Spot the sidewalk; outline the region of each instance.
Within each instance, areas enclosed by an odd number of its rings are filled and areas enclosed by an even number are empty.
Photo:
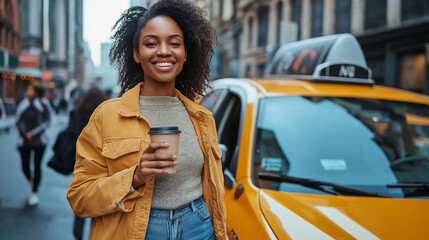
[[[46,148],[42,164],[42,177],[39,189],[39,194],[40,202],[38,206],[32,207],[27,206],[28,189],[28,185],[21,169],[20,157],[16,147],[18,133],[16,127],[12,127],[9,132],[0,134],[0,239],[5,240],[9,239],[18,240],[22,239],[65,240],[74,240],[72,232],[74,217],[66,198],[66,193],[73,176],[65,176],[57,173],[46,165],[48,160],[53,156],[52,145],[59,131],[65,127],[68,121],[67,116],[52,116],[51,126],[47,132],[49,137],[50,143]],[[89,221],[88,219],[85,229],[84,239],[88,239],[89,229]],[[12,122],[14,125],[14,120],[12,117]]]
[[[13,116],[9,116],[4,120],[0,119],[0,134],[8,133],[11,129],[15,127],[15,117]]]

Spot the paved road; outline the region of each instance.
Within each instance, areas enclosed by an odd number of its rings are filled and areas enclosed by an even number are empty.
[[[16,128],[12,128],[8,133],[4,132],[0,133],[0,239],[5,240],[37,239],[50,240],[69,240],[73,239],[72,230],[74,215],[69,206],[66,197],[67,189],[73,177],[58,174],[46,165],[48,160],[53,154],[51,147],[59,131],[65,127],[68,121],[67,117],[63,116],[53,116],[53,120],[48,133],[50,140],[50,146],[46,149],[42,165],[42,179],[39,188],[39,194],[40,202],[38,206],[34,207],[28,207],[26,203],[28,186],[25,178],[21,170],[21,164],[19,154],[16,149],[17,137],[17,132]],[[84,239],[88,239],[89,230],[84,233]],[[87,230],[89,225],[85,225]]]

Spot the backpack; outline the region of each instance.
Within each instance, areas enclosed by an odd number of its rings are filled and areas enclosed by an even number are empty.
[[[61,131],[58,135],[55,143],[53,147],[54,155],[50,160],[47,165],[59,173],[66,175],[71,174],[74,169],[76,153],[76,143],[81,131],[87,123],[90,115],[83,114],[76,110],[71,112],[70,113],[70,118],[68,127]]]
[[[66,175],[68,175],[72,173],[74,169],[75,162],[76,148],[76,142],[78,137],[71,128],[67,128],[59,133],[55,143],[53,147],[54,152],[54,156],[50,160],[47,165],[59,173]]]

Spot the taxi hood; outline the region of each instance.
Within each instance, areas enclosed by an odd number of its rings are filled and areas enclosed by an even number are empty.
[[[260,208],[270,227],[279,239],[402,239],[423,239],[429,236],[429,201],[421,199],[405,199],[389,198],[319,195],[280,192],[264,189],[259,189],[259,200]]]

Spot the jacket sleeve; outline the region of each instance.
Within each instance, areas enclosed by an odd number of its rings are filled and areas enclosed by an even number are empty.
[[[101,155],[103,143],[102,122],[102,114],[98,114],[96,109],[88,124],[83,130],[76,143],[76,161],[73,176],[73,180],[68,190],[67,197],[72,210],[79,216],[84,218],[101,216],[113,213],[118,211],[127,212],[132,211],[138,198],[142,197],[145,189],[144,185],[130,194],[130,189],[134,172],[136,166],[117,172],[109,176],[106,159]]]
[[[24,101],[23,99],[18,105],[17,107],[16,114],[16,123],[19,133],[21,136],[25,136],[26,132],[27,132],[26,129],[24,122],[22,120],[22,114],[25,110]]]

